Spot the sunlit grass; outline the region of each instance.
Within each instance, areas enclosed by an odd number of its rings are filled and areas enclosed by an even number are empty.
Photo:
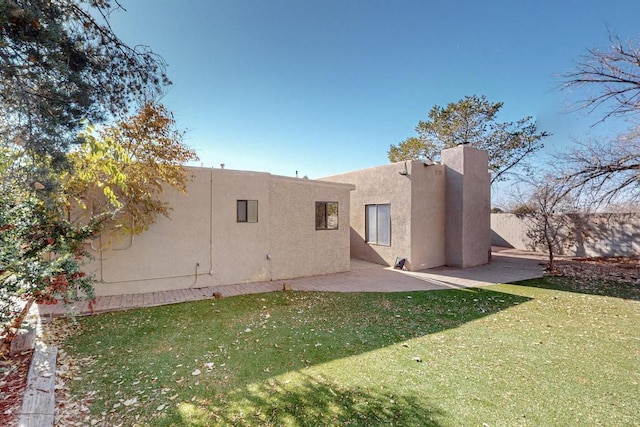
[[[74,385],[76,394],[96,393],[91,415],[109,425],[363,425],[632,425],[638,422],[640,386],[640,302],[590,294],[553,290],[555,279],[549,278],[518,285],[499,285],[492,288],[387,294],[344,294],[281,292],[113,313],[81,319],[79,332],[64,347],[79,358],[94,355],[94,362]]]

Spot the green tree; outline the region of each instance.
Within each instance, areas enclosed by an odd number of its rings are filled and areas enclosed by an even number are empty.
[[[69,146],[78,141],[77,133],[82,128],[84,119],[99,124],[110,117],[126,113],[141,99],[148,99],[157,96],[165,85],[170,83],[164,72],[164,60],[145,47],[130,48],[113,33],[107,19],[114,9],[110,0],[0,0],[0,110],[4,113],[0,123],[0,135],[4,143],[16,144],[32,156],[50,155],[55,166],[64,162],[64,155]],[[116,9],[121,7],[116,0]]]
[[[159,197],[169,186],[185,192],[188,176],[181,164],[197,158],[194,152],[182,143],[182,133],[175,128],[175,122],[164,106],[148,103],[137,114],[96,131],[91,127],[82,135],[83,143],[67,155],[73,172],[65,172],[57,178],[60,188],[55,197],[45,196],[44,185],[39,182],[27,187],[21,181],[24,176],[22,169],[30,169],[29,159],[4,147],[0,152],[0,175],[3,179],[0,189],[0,278],[0,322],[5,324],[20,311],[21,301],[27,301],[26,310],[32,302],[45,303],[69,302],[94,296],[90,279],[80,271],[84,258],[83,242],[105,229],[128,233],[139,233],[147,229],[159,213],[168,217],[170,206]]]
[[[31,167],[21,156],[2,146],[0,153],[0,245],[0,331],[7,326],[17,327],[33,302],[48,304],[94,297],[90,280],[81,270],[83,251],[82,242],[92,236],[101,218],[95,216],[85,225],[79,226],[70,222],[59,204],[55,204],[50,197],[40,197],[45,186],[36,181],[32,187],[24,186],[21,178],[25,174],[20,170]],[[7,336],[12,336],[15,329]]]
[[[82,242],[98,231],[110,212],[106,208],[82,223],[68,221],[69,195],[65,188],[68,176],[75,176],[72,167],[77,164],[68,151],[86,141],[80,134],[88,122],[99,125],[123,119],[135,108],[157,98],[170,82],[165,73],[165,62],[147,47],[129,47],[116,36],[109,25],[109,16],[117,9],[122,9],[117,0],[0,0],[0,151],[0,298],[0,318],[11,311],[17,299],[27,300],[27,306],[33,301],[50,302],[91,295],[90,279],[80,274]],[[127,188],[122,173],[119,179],[123,189]]]
[[[419,122],[415,129],[418,135],[408,138],[397,145],[391,145],[387,155],[391,162],[406,160],[430,160],[437,161],[442,150],[466,143],[489,152],[489,167],[493,171],[491,183],[505,180],[508,174],[513,173],[518,169],[526,169],[526,158],[542,148],[542,140],[551,134],[544,132],[538,132],[536,122],[529,116],[513,122],[497,122],[497,116],[503,105],[503,102],[491,103],[483,96],[467,96],[455,103],[450,103],[444,108],[436,105],[429,111],[428,120]]]
[[[65,194],[76,207],[80,208],[84,218],[97,214],[107,217],[101,226],[122,232],[137,234],[146,230],[158,214],[168,216],[171,207],[159,197],[169,186],[185,193],[188,177],[182,165],[197,158],[196,153],[182,142],[183,133],[176,129],[175,120],[163,105],[147,103],[136,114],[97,131],[90,127],[82,135],[85,142],[68,156],[74,172],[64,176]]]

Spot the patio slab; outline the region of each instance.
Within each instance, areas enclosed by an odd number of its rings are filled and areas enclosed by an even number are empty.
[[[352,292],[397,292],[490,286],[499,283],[507,283],[540,277],[544,274],[544,255],[520,250],[493,247],[491,263],[484,265],[465,269],[448,267],[441,267],[415,272],[403,271],[359,260],[353,260],[350,272],[275,281],[205,287],[196,289],[174,290],[141,294],[97,297],[93,313],[98,313],[140,307],[148,307],[211,298],[270,292],[286,289],[303,291]],[[91,314],[87,302],[80,302],[76,306],[65,307],[60,304],[54,305],[38,305],[38,310],[43,322],[52,317],[64,316],[69,312],[79,315]]]

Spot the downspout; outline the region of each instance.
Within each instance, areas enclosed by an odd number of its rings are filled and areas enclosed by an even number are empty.
[[[102,237],[102,232],[99,237],[100,241],[100,248],[96,248],[92,240],[90,244],[91,245],[91,249],[100,254],[100,283],[110,284],[138,282],[166,279],[193,277],[194,275],[183,275],[165,276],[150,278],[126,280],[114,281],[110,281],[104,280],[103,256]],[[214,189],[213,184],[214,167],[211,168],[210,183],[210,206],[209,225],[210,231],[209,236],[210,266],[210,270],[208,274],[212,276],[214,274],[213,263],[213,193]],[[193,283],[188,288],[193,288],[197,284],[200,273],[199,272],[200,263],[196,261],[195,269],[195,278]],[[128,246],[121,248],[111,249],[115,251],[121,251],[130,249],[133,245],[135,241],[135,236],[131,234],[131,239]]]
[[[130,236],[130,241],[128,245],[124,247],[120,248],[111,249],[111,250],[116,251],[122,251],[130,249],[133,245],[135,241],[135,237],[132,233]],[[95,251],[96,252],[101,252],[103,251],[102,246],[102,233],[100,233],[100,248],[95,248],[93,242],[93,238],[91,241],[91,249]]]
[[[102,238],[103,234],[100,232],[99,238],[100,244],[100,248],[96,248],[94,245],[94,239],[91,240],[90,244],[90,248],[94,251],[99,253],[100,275],[100,283],[119,283],[117,282],[109,282],[104,280],[103,255],[104,250],[103,247]],[[122,251],[130,249],[133,245],[135,241],[135,237],[132,233],[130,236],[130,241],[128,246],[120,248],[112,249],[110,250],[117,251]],[[132,230],[135,224],[134,220],[132,218]]]
[[[210,236],[209,234],[210,242],[210,268],[209,275],[213,276],[214,272],[213,255],[213,214],[214,194],[213,196],[214,188],[214,169],[212,165],[211,170],[210,185],[211,189],[210,194],[210,215],[209,220]]]

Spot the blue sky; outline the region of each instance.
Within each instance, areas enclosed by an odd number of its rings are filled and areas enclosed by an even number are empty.
[[[147,44],[168,61],[168,74],[174,83],[163,101],[173,112],[180,127],[187,130],[186,142],[197,151],[203,165],[262,171],[291,176],[297,172],[315,178],[387,163],[387,149],[414,134],[414,127],[434,105],[445,105],[468,95],[486,95],[490,101],[504,101],[501,120],[513,120],[529,115],[536,117],[540,129],[555,134],[546,141],[545,153],[566,151],[571,138],[581,138],[590,133],[605,134],[622,125],[616,122],[590,129],[599,116],[566,112],[570,103],[578,99],[578,94],[557,90],[561,73],[569,71],[587,48],[608,47],[608,28],[625,38],[640,38],[640,2],[636,0],[596,1],[589,0],[535,1],[515,0],[469,1],[241,0],[121,0],[127,11],[112,15],[113,30],[130,45]]]

